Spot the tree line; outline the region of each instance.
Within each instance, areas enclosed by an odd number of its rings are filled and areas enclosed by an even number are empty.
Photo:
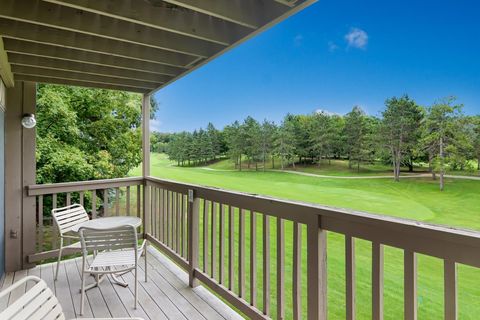
[[[444,176],[447,170],[459,170],[474,169],[472,163],[476,161],[476,167],[480,170],[480,116],[465,116],[462,111],[463,106],[451,97],[443,99],[427,107],[420,106],[408,96],[393,97],[386,100],[384,109],[378,117],[366,114],[360,107],[356,106],[347,114],[339,115],[321,111],[305,115],[287,114],[279,124],[266,120],[260,122],[249,116],[242,122],[236,121],[221,130],[216,129],[210,122],[206,129],[171,134],[155,133],[152,137],[152,151],[166,152],[171,160],[176,161],[179,166],[202,165],[221,157],[230,157],[238,170],[255,167],[257,171],[260,165],[265,171],[267,161],[271,162],[271,167],[279,166],[281,169],[301,163],[312,163],[322,167],[322,162],[334,159],[347,159],[350,168],[360,169],[361,164],[380,160],[391,165],[395,181],[399,180],[401,167],[406,166],[411,172],[415,163],[426,163],[434,180],[439,176],[440,190],[444,189]]]

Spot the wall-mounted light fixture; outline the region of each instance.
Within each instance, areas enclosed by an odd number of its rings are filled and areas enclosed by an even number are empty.
[[[22,126],[28,129],[34,128],[36,124],[36,120],[34,114],[24,114],[22,119],[21,122]]]

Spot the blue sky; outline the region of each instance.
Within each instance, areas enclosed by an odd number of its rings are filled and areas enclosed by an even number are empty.
[[[468,114],[480,114],[480,23],[478,19],[480,3],[474,0],[405,0],[401,1],[357,0],[322,0],[161,90],[155,96],[161,107],[151,125],[153,131],[172,132],[205,127],[209,121],[219,128],[250,115],[259,120],[267,119],[279,122],[286,113],[310,113],[318,109],[345,114],[355,105],[359,105],[369,114],[378,115],[382,109],[386,98],[407,93],[421,105],[428,105],[443,97],[453,95],[465,106],[464,111]]]

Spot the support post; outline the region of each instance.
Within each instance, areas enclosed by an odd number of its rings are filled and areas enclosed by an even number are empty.
[[[188,194],[188,206],[187,210],[188,218],[188,251],[189,273],[189,284],[191,288],[198,286],[198,280],[195,279],[195,270],[198,266],[199,238],[199,234],[198,230],[199,226],[199,215],[200,199],[195,196],[194,190],[189,189]]]
[[[36,82],[22,82],[16,81],[14,88],[8,88],[6,95],[5,141],[5,226],[9,226],[5,229],[5,253],[6,271],[14,271],[34,266],[27,262],[28,255],[35,253],[36,241],[36,202],[35,197],[28,197],[25,190],[28,185],[35,184],[36,176],[35,142],[36,134],[35,128],[29,129],[23,128],[20,122],[24,113],[35,113],[36,101]]]
[[[144,93],[142,100],[142,165],[143,187],[143,233],[145,239],[149,229],[150,203],[150,188],[147,184],[145,179],[150,175],[150,133],[149,129],[150,115],[150,95]]]
[[[326,232],[320,228],[320,217],[315,217],[307,226],[307,289],[308,291],[307,300],[308,320],[323,320],[327,319],[327,275]]]
[[[150,130],[149,126],[150,118],[150,95],[144,93],[142,104],[142,157],[143,161],[142,166],[142,170],[143,178],[149,177],[150,173]]]

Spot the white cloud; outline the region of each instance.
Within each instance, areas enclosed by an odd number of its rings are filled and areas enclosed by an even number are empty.
[[[364,30],[357,28],[351,28],[351,29],[345,36],[345,40],[347,41],[348,47],[351,47],[361,49],[366,49],[368,42],[368,35]]]
[[[328,44],[328,48],[329,52],[335,52],[338,48],[339,50],[339,46],[335,43],[331,41],[329,41]]]
[[[161,130],[163,123],[159,120],[155,119],[151,119],[150,122],[150,131],[152,132],[154,131],[161,132]]]
[[[294,45],[297,46],[301,46],[303,42],[304,37],[303,36],[302,34],[299,34],[294,37]]]
[[[326,115],[332,116],[333,115],[341,115],[338,113],[334,112],[326,110],[326,109],[319,108],[315,110],[314,113],[318,114],[322,114],[322,113]]]

